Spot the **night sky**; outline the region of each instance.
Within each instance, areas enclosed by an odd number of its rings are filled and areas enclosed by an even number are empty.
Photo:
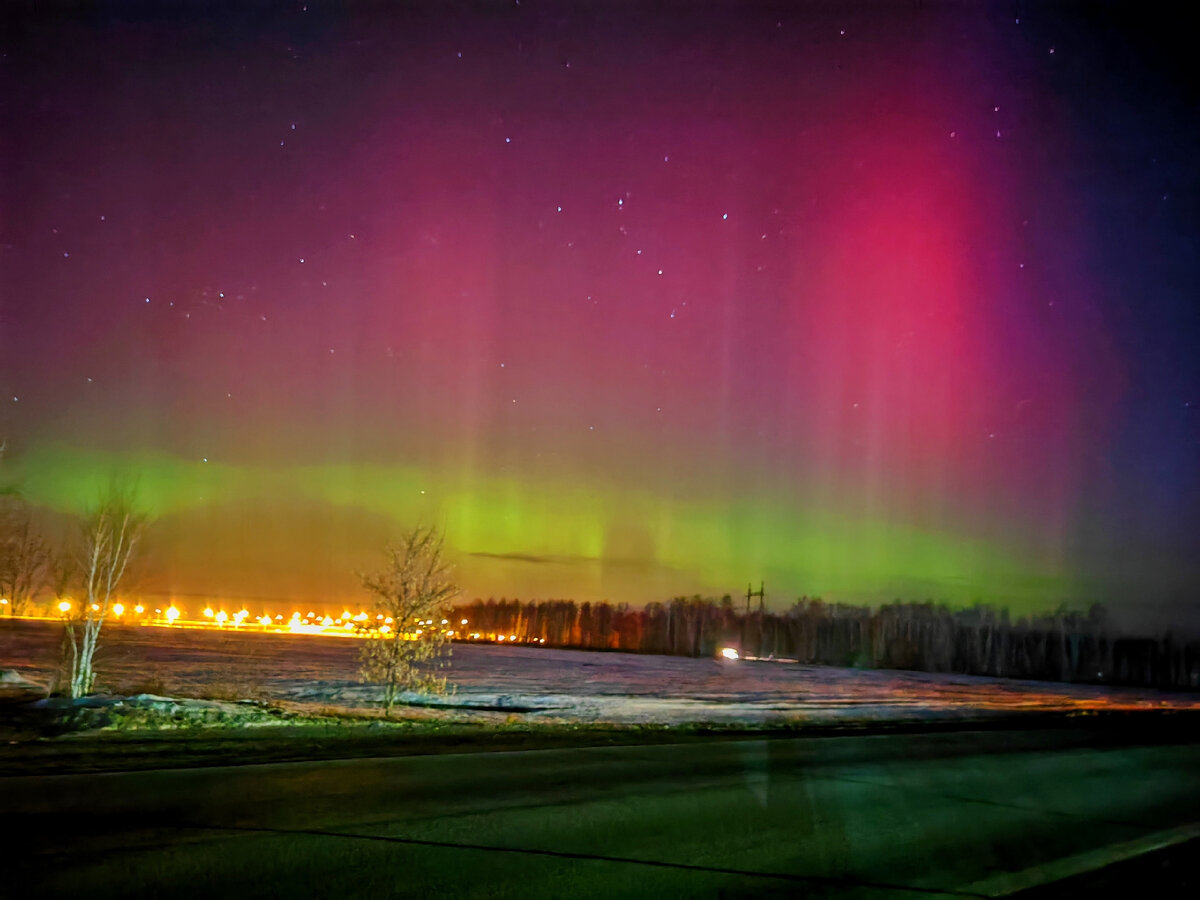
[[[157,523],[142,574],[142,590],[284,608],[294,599],[339,607],[360,597],[353,571],[369,565],[388,537],[419,521],[444,525],[466,595],[644,602],[683,593],[736,594],[762,578],[775,608],[805,594],[857,603],[899,599],[993,603],[1020,612],[1100,601],[1137,622],[1196,622],[1200,579],[1200,140],[1194,54],[1180,24],[1142,4],[835,3],[362,5],[353,10],[312,0],[245,12],[196,6],[5,7],[0,62],[0,433],[27,497],[51,514],[83,507],[114,473],[134,473]]]

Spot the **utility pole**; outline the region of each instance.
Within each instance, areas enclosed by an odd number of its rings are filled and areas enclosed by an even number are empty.
[[[765,601],[765,595],[764,584],[760,580],[760,587],[758,591],[752,591],[752,583],[748,583],[746,595],[746,617],[749,619],[751,599],[757,596],[759,600],[758,631],[758,639],[755,656],[761,656],[762,652],[763,636],[763,625]]]

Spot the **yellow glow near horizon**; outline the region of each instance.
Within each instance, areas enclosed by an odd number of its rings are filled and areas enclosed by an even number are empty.
[[[376,621],[365,611],[335,619],[330,614],[320,613],[315,619],[304,620],[300,611],[292,611],[289,621],[264,609],[261,615],[251,614],[246,608],[231,614],[224,610],[205,607],[200,618],[192,619],[187,611],[172,604],[166,608],[153,608],[154,615],[135,621],[141,626],[178,627],[189,629],[214,629],[235,628],[252,623],[257,626],[253,631],[266,634],[306,634],[359,639],[384,635],[409,641],[422,639],[426,632],[456,641],[488,641],[502,643],[545,644],[546,640],[530,635],[482,633],[456,628],[445,618],[441,628],[433,624],[438,619],[423,619],[407,624],[379,613]],[[55,610],[65,619],[73,608],[74,600],[63,599],[48,607],[42,607],[40,612],[20,618],[44,619]],[[120,622],[127,614],[132,619],[131,608],[123,602],[111,601],[107,607]],[[103,605],[83,603],[80,608],[84,611],[103,611]],[[133,608],[139,615],[148,609],[139,604]]]

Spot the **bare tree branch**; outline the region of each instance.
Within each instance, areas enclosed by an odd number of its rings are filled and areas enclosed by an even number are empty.
[[[93,660],[104,623],[117,592],[138,549],[148,521],[144,513],[139,510],[133,489],[113,483],[97,504],[82,520],[76,554],[74,578],[78,580],[82,598],[66,611],[65,663],[68,673],[68,692],[71,697],[84,696],[92,691],[95,679]],[[56,571],[56,592],[65,588],[69,575],[64,571]]]
[[[12,615],[22,615],[35,594],[45,586],[49,574],[50,546],[34,526],[28,503],[11,495],[0,497],[0,601],[0,609]]]
[[[416,527],[387,549],[385,568],[361,575],[363,586],[375,596],[376,624],[360,654],[362,681],[384,684],[384,707],[389,713],[400,691],[440,693],[446,691],[446,679],[435,672],[449,652],[450,633],[443,621],[445,611],[459,592],[452,578],[452,568],[443,557],[444,537],[436,528]]]

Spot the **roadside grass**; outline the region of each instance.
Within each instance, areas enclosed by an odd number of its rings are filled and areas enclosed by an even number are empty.
[[[490,721],[452,721],[355,713],[323,715],[314,710],[289,715],[282,709],[286,717],[252,726],[227,720],[202,726],[157,728],[118,727],[64,734],[56,737],[30,736],[15,740],[0,739],[0,775],[62,774],[294,762],[355,758],[502,752],[729,740],[845,737],[856,735],[896,735],[912,733],[1062,729],[1064,734],[1081,726],[1117,741],[1178,739],[1195,740],[1200,728],[1200,717],[1153,712],[1095,717],[1032,714],[951,722],[857,723],[834,726],[808,723],[801,719],[764,725],[699,722],[685,725],[580,723],[518,721],[498,716]]]
[[[30,731],[18,736],[0,734],[0,775],[60,774],[253,764],[348,758],[536,750],[678,742],[782,733],[777,727],[768,732],[753,728],[698,724],[679,726],[653,724],[635,725],[521,721],[517,716],[477,716],[470,720],[430,717],[427,710],[410,710],[411,715],[383,716],[382,711],[320,707],[299,710],[293,705],[236,704],[245,709],[232,712],[223,708],[182,715],[177,711],[133,708],[119,710],[100,726],[48,734]]]

